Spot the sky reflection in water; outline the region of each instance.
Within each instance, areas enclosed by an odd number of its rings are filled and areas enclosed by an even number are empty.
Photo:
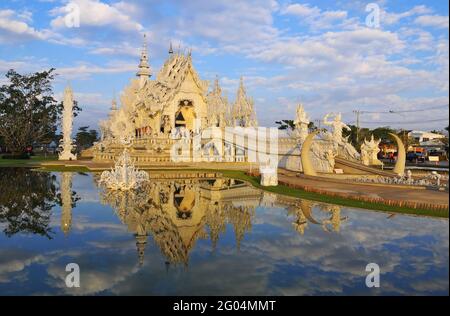
[[[69,294],[108,295],[112,294],[187,295],[375,295],[435,294],[449,295],[449,220],[397,215],[392,217],[385,213],[360,210],[296,200],[270,194],[227,180],[185,180],[153,182],[135,195],[125,194],[107,194],[96,186],[94,176],[90,174],[37,173],[20,169],[0,169],[0,183],[5,184],[0,195],[0,294]],[[378,290],[365,287],[365,266],[371,262],[377,263],[381,269],[381,286]],[[65,287],[65,265],[71,262],[79,264],[81,272],[81,287],[77,289]]]

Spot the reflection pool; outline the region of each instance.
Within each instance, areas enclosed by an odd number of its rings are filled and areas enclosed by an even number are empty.
[[[137,192],[108,192],[97,185],[98,174],[37,172],[23,168],[0,168],[0,295],[278,295],[449,295],[449,220],[376,212],[290,198],[258,190],[239,181],[223,178],[195,178],[154,180]],[[80,288],[66,287],[66,266],[74,262],[80,267]],[[380,288],[366,287],[366,265],[376,263],[380,268]]]

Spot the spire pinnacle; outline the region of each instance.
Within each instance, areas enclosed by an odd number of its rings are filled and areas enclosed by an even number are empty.
[[[145,246],[146,248],[147,240],[147,235],[141,235],[137,234],[135,235],[136,239],[136,243],[138,254],[138,258],[139,266],[142,266],[144,262]]]
[[[142,84],[144,80],[149,78],[151,76],[151,72],[149,64],[149,60],[147,46],[147,38],[145,33],[144,36],[144,41],[140,59],[139,68],[138,73],[137,71],[137,76],[141,78],[141,79]]]
[[[169,54],[173,54],[174,53],[173,49],[172,42],[170,42],[169,51],[168,52]]]
[[[117,102],[115,94],[114,95],[112,100],[111,109],[113,111],[117,110]]]

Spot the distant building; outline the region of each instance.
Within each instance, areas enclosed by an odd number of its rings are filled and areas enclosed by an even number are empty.
[[[445,138],[445,135],[428,132],[422,131],[412,131],[408,133],[408,136],[412,138],[416,141],[420,143],[427,142],[432,140]]]

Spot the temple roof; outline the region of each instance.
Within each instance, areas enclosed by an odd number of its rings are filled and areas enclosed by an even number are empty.
[[[191,74],[193,79],[203,96],[205,96],[208,88],[208,82],[200,79],[192,64],[192,59],[190,53],[186,55],[178,53],[169,54],[169,57],[162,67],[155,80],[147,80],[139,93],[141,97],[137,101],[137,106],[143,106],[152,113],[162,110],[175,96],[179,91],[183,83],[189,74]]]

